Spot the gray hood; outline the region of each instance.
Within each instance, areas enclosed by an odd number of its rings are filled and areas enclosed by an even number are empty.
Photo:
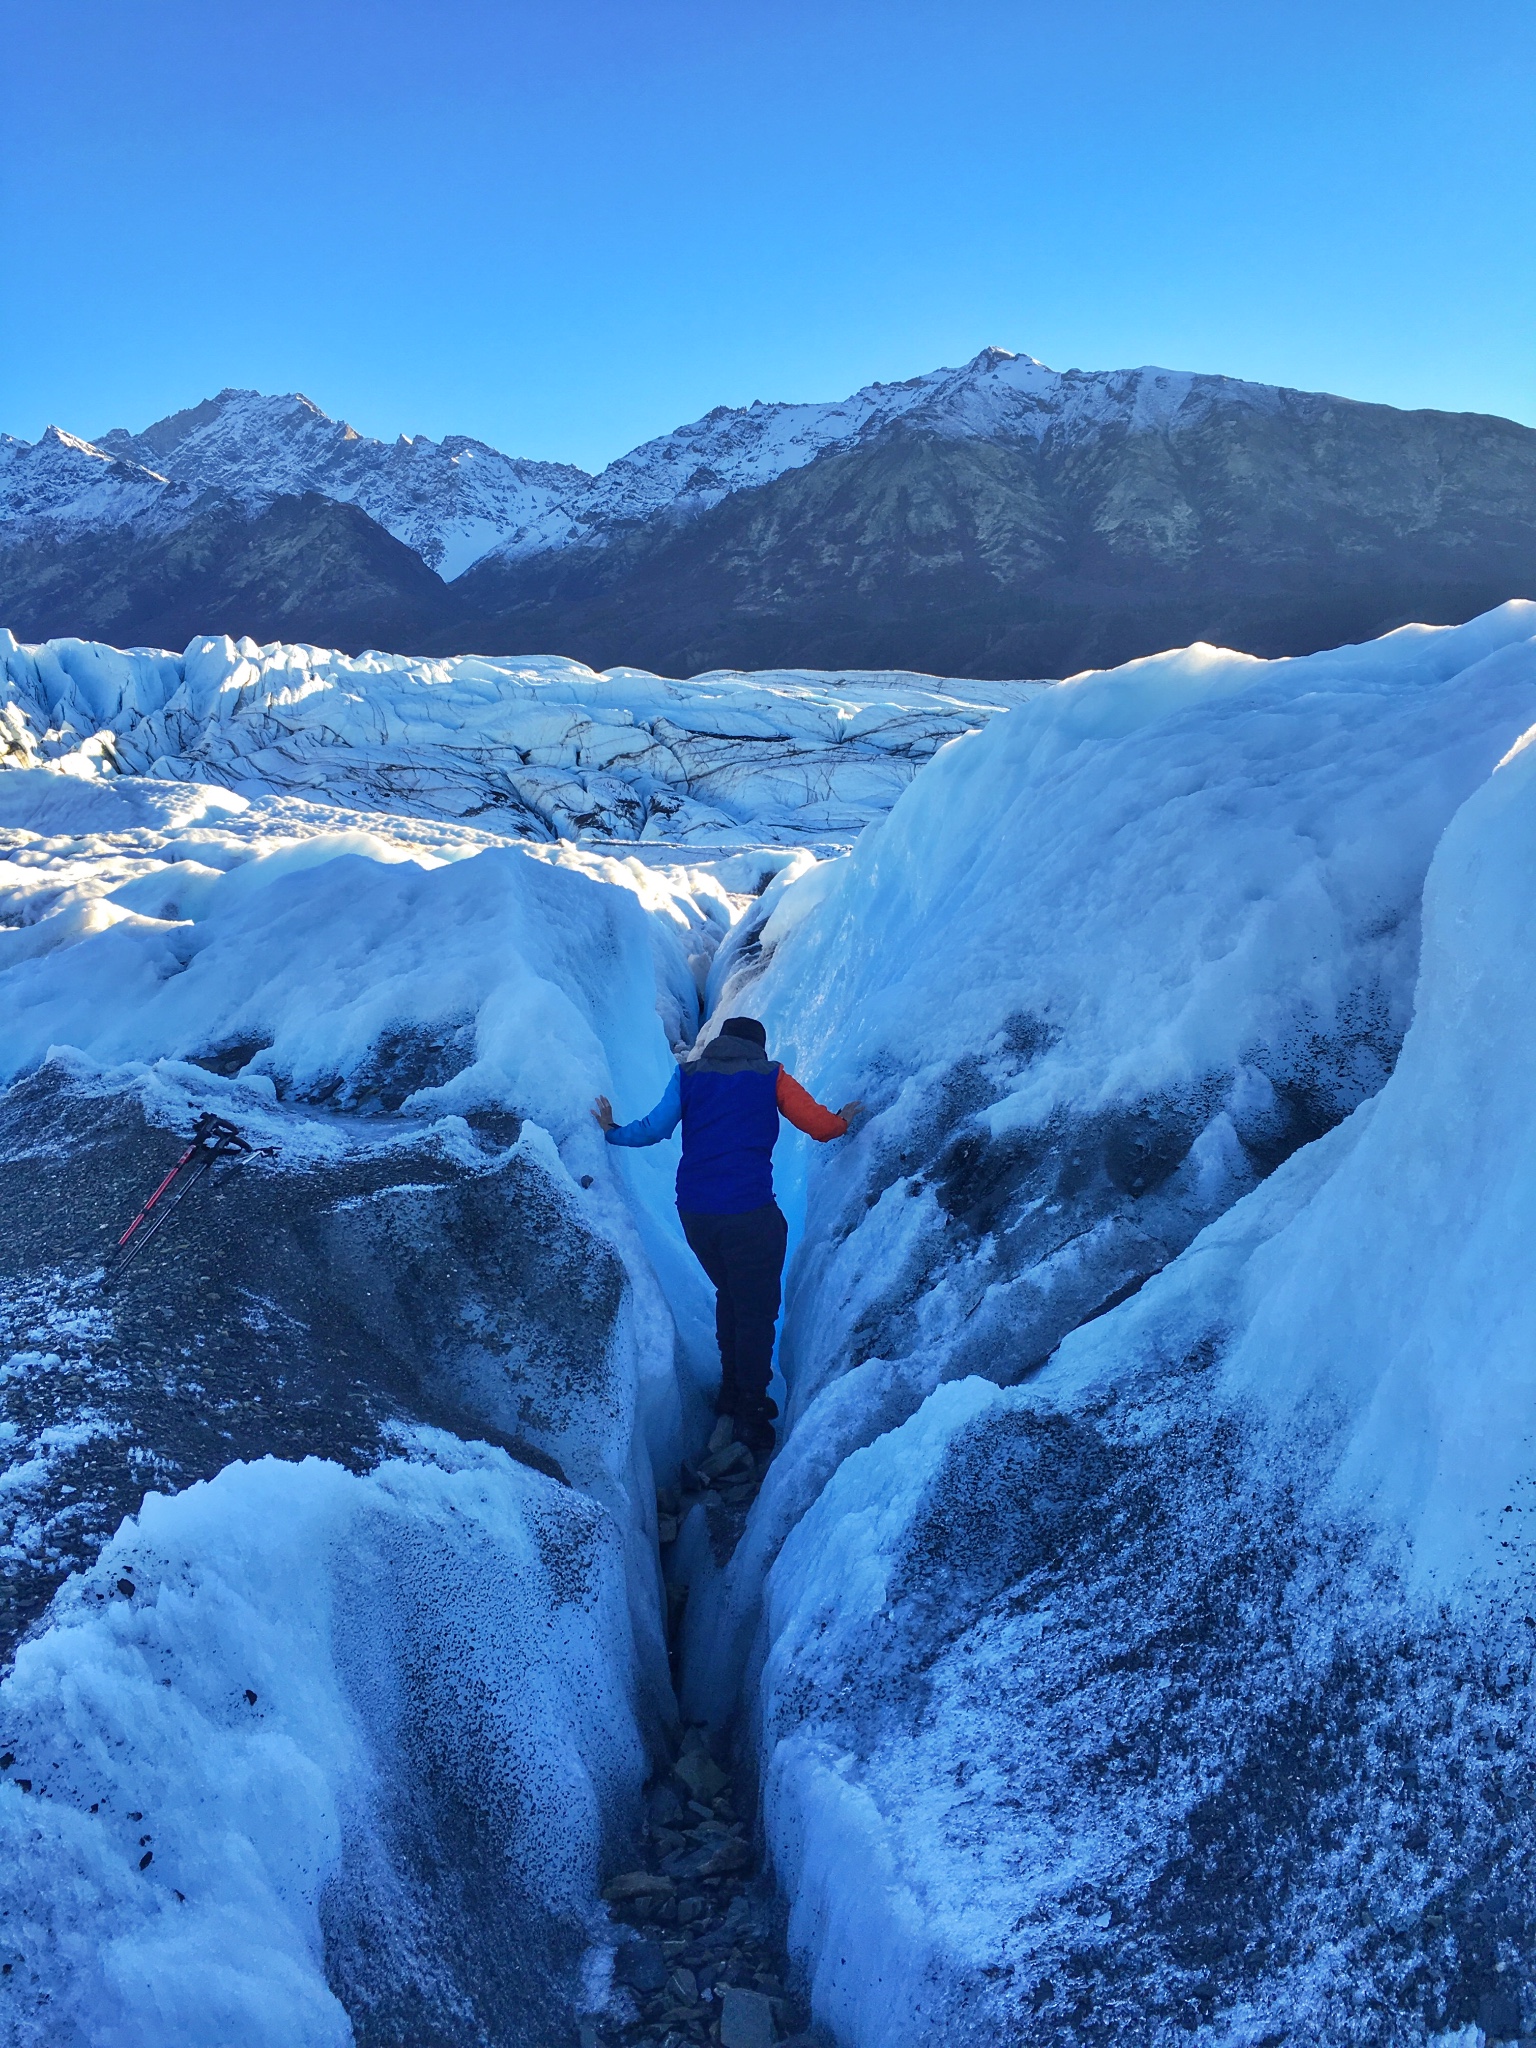
[[[763,1050],[750,1041],[731,1034],[720,1034],[706,1046],[691,1053],[682,1064],[696,1069],[729,1074],[742,1073],[770,1074],[776,1072],[778,1063],[769,1061]]]

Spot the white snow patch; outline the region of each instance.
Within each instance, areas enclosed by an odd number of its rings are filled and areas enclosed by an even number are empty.
[[[494,1451],[460,1446],[448,1466],[394,1461],[361,1478],[316,1460],[236,1466],[170,1500],[151,1493],[87,1576],[72,1581],[0,1690],[0,1732],[16,1760],[0,1790],[13,2041],[60,2047],[111,2040],[122,2048],[319,2048],[352,2040],[351,2023],[325,1980],[321,1907],[378,1876],[390,1808],[421,1761],[411,1726],[435,1686],[474,1692],[474,1719],[436,1721],[445,1761],[505,1825],[507,1848],[539,1912],[583,1920],[593,1915],[603,1810],[636,1796],[645,1767],[634,1714],[631,1648],[618,1547],[601,1511]]]

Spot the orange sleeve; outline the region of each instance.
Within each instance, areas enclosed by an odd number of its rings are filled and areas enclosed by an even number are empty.
[[[846,1134],[849,1127],[844,1118],[819,1104],[784,1068],[780,1066],[777,1083],[777,1107],[790,1123],[820,1143]]]

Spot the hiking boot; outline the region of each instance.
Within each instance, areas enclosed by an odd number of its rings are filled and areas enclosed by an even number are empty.
[[[774,1421],[778,1413],[776,1405],[771,1399],[742,1407],[734,1417],[736,1439],[757,1457],[771,1455],[776,1447]]]

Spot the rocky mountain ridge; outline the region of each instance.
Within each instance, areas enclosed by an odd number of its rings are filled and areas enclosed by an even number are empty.
[[[173,482],[184,491],[216,492],[252,514],[261,512],[277,497],[317,493],[339,503],[354,503],[449,581],[494,544],[530,528],[541,533],[551,511],[590,480],[575,466],[528,461],[506,455],[466,435],[400,437],[391,444],[365,437],[300,394],[272,396],[228,388],[214,398],[156,423],[138,436],[118,427],[81,448]]]
[[[35,444],[0,437],[0,613],[26,639],[71,633],[128,643],[184,641],[209,630],[421,653],[562,651],[599,667],[638,661],[670,673],[724,666],[891,666],[994,677],[1062,674],[1202,637],[1273,655],[1370,636],[1412,619],[1453,621],[1536,588],[1536,430],[1487,416],[1413,412],[1216,376],[1155,369],[1058,373],[1029,356],[988,347],[962,367],[865,388],[839,403],[724,406],[617,459],[596,478],[572,465],[521,461],[464,436],[373,441],[303,398],[230,390],[135,434],[117,427],[90,443],[51,427]]]

